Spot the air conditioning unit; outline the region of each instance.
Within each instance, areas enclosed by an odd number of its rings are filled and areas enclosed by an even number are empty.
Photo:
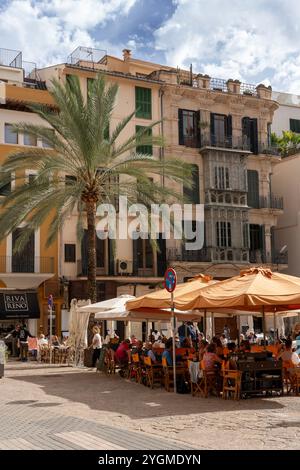
[[[133,264],[132,260],[119,259],[117,264],[118,274],[132,274],[133,272]]]

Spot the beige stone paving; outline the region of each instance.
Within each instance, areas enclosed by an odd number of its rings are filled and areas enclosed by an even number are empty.
[[[37,368],[31,363],[27,368],[11,365],[7,367],[4,379],[0,380],[1,403],[6,405],[17,400],[32,400],[32,412],[40,414],[41,418],[52,415],[79,417],[112,426],[126,428],[133,431],[140,431],[157,437],[161,436],[202,449],[300,449],[300,397],[280,397],[247,399],[238,402],[213,398],[206,399],[170,393],[160,389],[150,390],[143,386],[121,379],[118,375],[111,377],[85,369],[62,368],[58,367],[46,368]]]

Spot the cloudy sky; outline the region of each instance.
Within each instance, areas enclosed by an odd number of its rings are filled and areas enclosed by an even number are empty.
[[[79,45],[104,49],[110,54],[120,56],[124,47],[131,48],[135,57],[175,66],[188,67],[192,62],[194,71],[205,73],[215,77],[240,79],[245,82],[256,84],[262,82],[272,85],[275,90],[288,91],[300,94],[300,0],[82,0],[0,0],[0,48],[23,50],[23,59],[36,62],[40,66],[65,61],[68,55]]]

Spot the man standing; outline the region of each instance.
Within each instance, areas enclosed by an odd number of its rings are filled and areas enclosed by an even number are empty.
[[[20,344],[20,351],[21,361],[23,362],[27,362],[28,360],[28,337],[34,338],[32,337],[34,337],[28,330],[25,323],[20,328],[18,334],[18,336]]]
[[[230,341],[230,328],[226,325],[228,324],[225,324],[223,332],[224,335],[227,340],[227,342]]]

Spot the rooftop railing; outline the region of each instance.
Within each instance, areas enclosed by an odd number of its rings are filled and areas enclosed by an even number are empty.
[[[22,68],[22,53],[23,52],[14,50],[8,49],[0,48],[0,65],[17,68]]]

